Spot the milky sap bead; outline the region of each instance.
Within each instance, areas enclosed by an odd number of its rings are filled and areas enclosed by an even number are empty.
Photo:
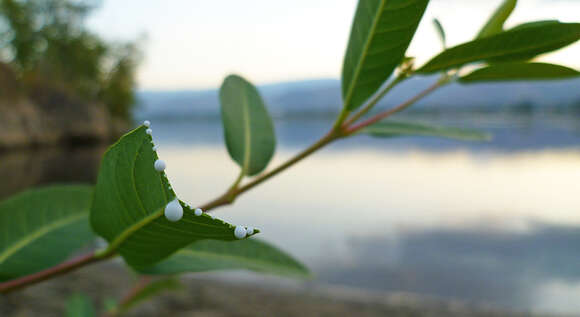
[[[247,235],[252,235],[254,232],[254,228],[252,227],[247,227],[246,229]]]
[[[146,120],[143,122],[143,124],[144,126],[148,128],[149,128],[151,124],[150,121]]]
[[[176,199],[167,204],[166,209],[165,207],[164,213],[165,217],[170,221],[175,222],[179,220],[183,217],[183,209],[181,205],[179,203],[177,199]]]
[[[200,208],[196,208],[194,211],[195,216],[201,216],[203,212],[204,211]]]
[[[234,236],[238,239],[242,239],[246,237],[246,229],[242,226],[236,226],[234,232]]]
[[[152,131],[153,133],[152,129],[147,129],[146,132],[148,135],[152,135]]]
[[[160,172],[164,171],[166,167],[166,163],[163,161],[158,159],[158,160],[155,161],[154,166],[155,170],[159,172]]]

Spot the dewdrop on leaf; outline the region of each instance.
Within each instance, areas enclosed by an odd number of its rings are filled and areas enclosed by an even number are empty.
[[[252,235],[254,232],[254,228],[252,227],[246,227],[247,236],[248,235]]]
[[[148,135],[152,135],[152,131],[153,133],[152,129],[147,129],[146,132]]]
[[[153,151],[156,151],[158,148],[156,145],[152,147]]]
[[[183,215],[183,209],[177,199],[176,199],[167,204],[167,205],[164,211],[164,214],[166,218],[170,221],[175,222],[181,219]]]
[[[165,170],[166,166],[165,162],[159,159],[155,161],[154,166],[155,170],[159,172],[161,172]]]
[[[203,212],[204,211],[200,208],[196,208],[194,211],[195,216],[201,216]]]
[[[143,124],[144,126],[149,128],[151,124],[150,121],[146,120],[143,122]]]
[[[234,232],[234,236],[238,239],[242,239],[246,237],[246,229],[242,226],[236,226]]]

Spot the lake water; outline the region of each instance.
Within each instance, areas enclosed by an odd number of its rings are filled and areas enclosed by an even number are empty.
[[[495,134],[494,140],[487,143],[473,143],[427,138],[376,139],[361,136],[332,145],[268,182],[241,196],[234,205],[215,210],[217,216],[233,223],[251,225],[261,229],[260,236],[294,255],[310,267],[320,283],[383,291],[404,292],[534,312],[577,313],[580,309],[580,218],[580,120],[569,116],[501,116],[479,115],[449,120],[433,117],[418,119],[480,128]],[[178,195],[192,205],[204,203],[222,193],[236,177],[238,170],[225,151],[219,120],[193,120],[167,121],[153,120],[152,127],[159,154],[168,164],[167,173]],[[276,127],[279,141],[272,167],[282,162],[321,136],[330,124],[328,120],[296,120],[277,120]],[[86,161],[82,153],[79,160]]]

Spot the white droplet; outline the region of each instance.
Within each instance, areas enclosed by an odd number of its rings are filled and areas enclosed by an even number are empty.
[[[163,161],[158,159],[158,160],[155,161],[154,166],[155,170],[159,172],[160,172],[164,171],[166,167],[166,163]]]
[[[146,127],[150,127],[151,124],[150,121],[146,120],[143,122],[143,125]]]
[[[153,148],[153,151],[155,151],[159,148],[156,146],[157,145],[153,146],[152,150]]]
[[[168,189],[171,190],[172,190],[172,186],[168,186]]]
[[[183,215],[183,209],[178,200],[176,199],[167,204],[167,205],[164,211],[164,214],[166,218],[170,221],[175,222],[181,219]]]
[[[246,231],[248,235],[252,235],[254,232],[254,228],[252,227],[246,227]]]
[[[203,212],[203,210],[199,208],[196,208],[194,211],[195,216],[201,216]]]
[[[246,229],[242,226],[236,226],[234,232],[234,236],[238,239],[242,239],[246,237]]]
[[[146,132],[148,135],[152,135],[152,131],[153,133],[152,129],[147,129]]]

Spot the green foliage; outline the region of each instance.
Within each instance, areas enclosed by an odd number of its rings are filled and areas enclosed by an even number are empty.
[[[471,83],[495,81],[510,81],[533,80],[556,80],[567,79],[579,76],[580,72],[564,66],[545,63],[527,63],[515,62],[513,63],[505,63],[492,65],[478,69],[458,79],[462,83]]]
[[[221,113],[227,150],[231,157],[242,169],[242,174],[251,176],[259,173],[266,168],[273,155],[276,143],[273,122],[257,89],[249,82],[237,75],[230,75],[224,81],[220,89]]]
[[[403,122],[386,120],[372,125],[362,130],[362,132],[377,137],[389,137],[412,136],[420,136],[439,137],[453,139],[473,141],[485,141],[490,139],[489,134],[475,130],[450,127],[433,126],[420,123],[408,122]]]
[[[66,304],[66,312],[65,317],[92,317],[96,316],[95,309],[92,302],[90,298],[82,294],[75,294],[69,298]]]
[[[536,21],[523,23],[516,26],[510,29],[511,30],[518,30],[525,29],[530,27],[534,27],[552,25],[556,25],[560,23],[560,21],[556,20],[539,20],[541,21]]]
[[[22,67],[32,64],[35,57],[40,38],[35,31],[32,10],[27,10],[25,6],[14,0],[2,0],[0,3],[0,17],[3,17],[4,22],[9,24],[10,28],[1,31],[2,35],[0,39],[1,43],[0,48],[2,48],[2,55],[14,55],[13,59],[15,63]],[[11,52],[6,52],[6,47],[9,45],[13,46]],[[10,30],[13,34],[12,38],[9,34]]]
[[[164,210],[167,204],[177,198],[164,172],[157,172],[153,163],[159,158],[152,148],[152,137],[146,133],[146,127],[141,126],[121,138],[117,143],[110,147],[103,157],[92,204],[90,219],[93,230],[109,242],[109,247],[101,256],[118,251],[129,265],[137,269],[143,268],[160,261],[179,249],[199,239],[235,240],[233,226],[206,214],[195,216],[192,209],[180,201],[184,211],[183,219],[172,223],[164,217]]]
[[[143,271],[145,274],[171,274],[189,272],[200,272],[216,270],[246,269],[258,272],[288,276],[303,277],[309,276],[309,272],[304,266],[287,254],[275,247],[265,242],[254,239],[247,239],[234,242],[226,243],[222,241],[212,240],[197,241],[185,248],[178,251],[168,259],[157,264]]]
[[[522,28],[513,29],[483,38],[472,41],[446,50],[431,60],[417,71],[419,73],[431,73],[462,66],[469,63],[489,61],[498,62],[525,60],[532,58],[540,54],[556,50],[575,42],[580,39],[580,23],[561,23],[544,23],[532,25]]]
[[[367,1],[359,1],[352,26],[351,33],[344,59],[342,74],[342,93],[344,107],[347,111],[351,111],[361,106],[390,76],[403,59],[429,1],[425,0],[369,0]]]
[[[504,0],[500,7],[499,7],[490,18],[484,27],[481,29],[476,38],[481,38],[489,36],[503,31],[503,27],[505,22],[509,17],[515,8],[517,4],[517,0]]]
[[[88,222],[89,211],[92,189],[88,186],[62,185],[29,190],[0,203],[0,282],[36,272],[59,263],[65,259],[73,252],[93,239]]]
[[[134,76],[138,65],[139,53],[135,45],[129,44],[117,49],[115,60],[113,65],[103,81],[100,93],[100,99],[107,105],[110,113],[117,117],[128,120],[131,116],[131,112],[136,102],[136,98],[134,92],[134,88],[136,84]]]
[[[139,304],[163,292],[168,291],[173,291],[182,289],[183,285],[175,278],[171,277],[169,278],[165,278],[154,281],[141,288],[127,301],[118,306],[116,312],[121,313],[125,313]]]
[[[153,141],[145,126],[141,126],[124,136],[104,154],[94,194],[88,186],[58,186],[24,192],[0,204],[0,282],[37,271],[62,261],[73,251],[94,238],[88,229],[89,218],[92,230],[110,243],[106,249],[97,252],[92,260],[103,259],[118,252],[130,266],[140,273],[160,275],[228,269],[245,269],[258,272],[299,277],[309,277],[308,269],[290,256],[265,242],[252,239],[236,240],[233,226],[206,214],[196,217],[191,207],[178,199],[165,174],[153,168],[158,157],[152,146]],[[207,206],[217,207],[231,202],[230,198],[251,188],[333,141],[359,132],[386,138],[410,135],[481,141],[490,139],[489,135],[480,131],[389,120],[379,121],[407,107],[444,84],[456,80],[463,83],[489,81],[562,79],[580,75],[578,71],[559,65],[524,62],[538,55],[564,47],[580,39],[580,24],[554,21],[535,21],[503,32],[503,25],[515,7],[516,0],[505,0],[473,41],[445,50],[416,72],[422,74],[457,69],[469,63],[489,63],[461,78],[446,72],[438,82],[404,103],[365,121],[358,122],[390,88],[414,74],[413,59],[404,57],[429,0],[361,0],[358,4],[344,61],[342,79],[343,110],[334,129],[310,147],[276,169],[257,178],[241,187],[237,187],[243,176],[254,176],[265,169],[273,156],[276,144],[273,123],[256,88],[240,76],[228,75],[220,89],[221,111],[227,148],[230,156],[241,168],[241,176],[230,190]],[[76,92],[106,102],[115,116],[127,118],[134,99],[132,92],[137,52],[131,44],[114,49],[83,28],[82,20],[91,8],[84,1],[60,0],[25,1],[0,0],[0,13],[13,35],[0,37],[0,41],[8,42],[13,54],[12,67],[19,68],[21,76],[35,81],[37,77],[57,81],[71,82]],[[159,279],[142,288],[120,306],[110,305],[113,313],[122,312],[161,291],[178,287],[176,279]],[[78,294],[68,301],[67,316],[94,316],[94,309],[88,298]],[[174,223],[163,216],[167,203],[177,201],[184,211],[183,217]],[[401,73],[362,109],[349,118],[349,112],[359,107],[384,84],[398,66]],[[433,21],[445,48],[445,32],[437,19]]]
[[[42,0],[34,1],[0,0],[0,25],[6,25],[5,30],[0,30],[7,36],[0,36],[0,62],[9,63],[18,73],[20,79],[30,95],[37,94],[38,87],[56,89],[67,92],[88,102],[100,102],[106,104],[112,114],[123,119],[129,119],[131,108],[135,104],[134,89],[135,68],[139,60],[139,54],[134,44],[119,45],[107,43],[95,34],[87,30],[84,25],[85,18],[96,6],[99,2],[88,0]]]

